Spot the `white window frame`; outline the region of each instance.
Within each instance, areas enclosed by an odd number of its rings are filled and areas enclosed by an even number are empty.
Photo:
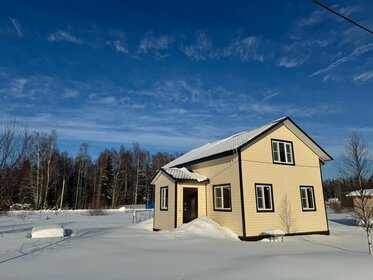
[[[272,185],[270,184],[255,184],[256,191],[256,195],[257,211],[260,212],[272,212],[274,211],[273,200],[273,194]],[[271,205],[266,205],[266,202],[264,193],[264,189],[268,187],[269,189],[269,204]],[[262,196],[259,195],[260,191],[262,195]],[[259,206],[261,203],[262,207]]]
[[[214,209],[216,211],[230,211],[232,210],[231,199],[231,189],[229,184],[224,184],[226,185],[214,185],[213,188]],[[225,203],[224,202],[224,189],[228,189],[229,191],[229,203],[230,207],[224,207]],[[218,196],[218,190],[220,190],[220,195],[222,196]],[[219,204],[219,199],[220,201],[220,206],[218,206]]]
[[[314,211],[316,210],[316,206],[315,199],[314,190],[313,186],[300,186],[300,194],[302,210],[305,211]],[[313,207],[310,207],[310,201],[312,201],[313,205]],[[303,202],[305,202],[306,206],[305,208]],[[309,197],[309,194],[311,194],[311,197]],[[309,189],[310,191],[310,192],[308,191]]]
[[[168,187],[161,187],[160,190],[160,210],[168,210]]]
[[[294,164],[293,143],[288,141],[274,140],[272,138],[272,148],[273,162],[276,163],[285,164],[294,165]],[[283,161],[281,160],[280,149],[280,145],[283,145],[284,147],[285,157],[285,161]]]

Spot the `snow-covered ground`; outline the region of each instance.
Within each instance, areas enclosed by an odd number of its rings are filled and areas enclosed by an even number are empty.
[[[284,242],[239,242],[229,230],[224,229],[204,218],[183,226],[175,231],[151,232],[152,225],[150,221],[132,226],[132,214],[118,211],[111,211],[107,216],[90,216],[82,212],[47,212],[27,214],[14,213],[7,216],[0,216],[0,279],[8,280],[15,279],[90,279],[218,279],[357,279],[370,278],[373,274],[373,258],[367,254],[366,236],[362,230],[354,225],[354,221],[346,214],[329,214],[331,236],[309,236],[285,237]],[[63,225],[67,236],[62,238],[52,238],[30,239],[32,227],[56,224]]]

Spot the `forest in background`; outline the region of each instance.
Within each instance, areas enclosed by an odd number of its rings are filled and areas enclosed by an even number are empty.
[[[150,185],[150,181],[158,169],[180,155],[161,152],[152,154],[137,143],[128,148],[122,145],[119,149],[106,149],[99,154],[96,160],[89,155],[89,146],[86,142],[81,144],[79,153],[74,157],[64,151],[60,151],[57,145],[57,133],[54,129],[50,133],[36,132],[30,132],[26,129],[18,127],[15,121],[10,123],[0,124],[0,211],[7,211],[12,204],[29,204],[34,209],[55,209],[59,208],[78,209],[90,209],[115,208],[128,204],[140,204],[153,202],[154,192]]]

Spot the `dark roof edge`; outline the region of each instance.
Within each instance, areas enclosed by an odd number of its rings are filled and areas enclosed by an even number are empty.
[[[307,137],[323,152],[331,159],[329,160],[334,160],[327,152],[312,139],[306,132],[302,129],[289,117],[285,118],[287,119],[297,128]]]
[[[185,167],[185,166],[199,163],[216,159],[228,156],[234,154],[233,150],[234,149],[230,150],[220,153],[205,157],[194,160],[177,165],[171,167],[169,168],[174,168],[174,167],[178,168]]]

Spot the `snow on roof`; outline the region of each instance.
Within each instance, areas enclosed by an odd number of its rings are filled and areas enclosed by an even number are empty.
[[[184,167],[182,168],[163,168],[162,170],[172,177],[173,179],[186,180],[194,180],[198,182],[202,182],[208,180],[208,178],[199,174],[199,173],[195,171],[191,171]]]
[[[260,127],[246,132],[242,132],[231,136],[224,139],[213,142],[197,148],[183,155],[169,163],[164,166],[164,168],[168,168],[176,166],[190,162],[196,160],[219,154],[225,152],[234,150],[248,142],[265,131],[284,121],[288,117],[283,117]]]
[[[363,194],[365,196],[373,196],[373,189],[364,189],[362,190],[356,190],[351,192],[346,195],[346,197],[354,197],[361,196]]]

